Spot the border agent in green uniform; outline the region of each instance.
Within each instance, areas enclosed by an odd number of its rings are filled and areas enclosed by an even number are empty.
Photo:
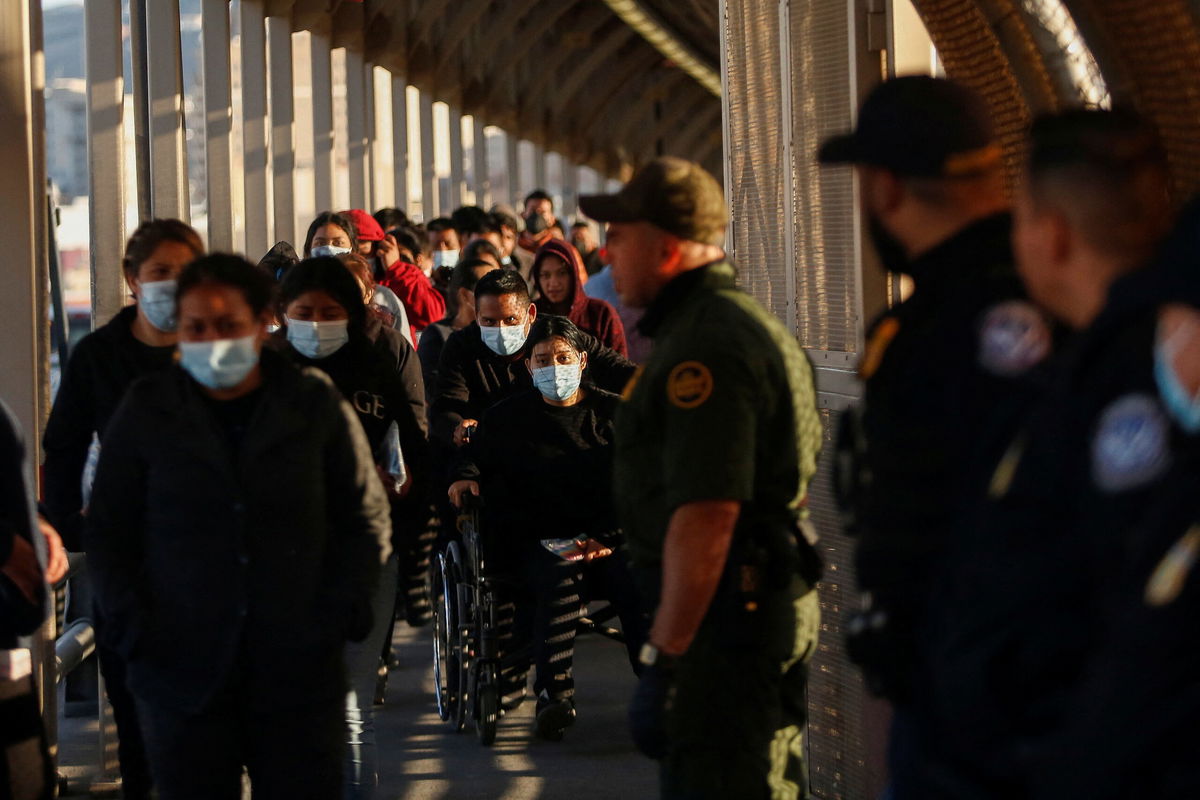
[[[728,216],[717,180],[697,165],[677,158],[659,158],[642,169],[620,193],[580,198],[585,215],[609,223],[607,245],[617,290],[626,304],[647,309],[640,329],[656,340],[651,358],[629,383],[617,416],[615,485],[618,507],[634,563],[654,622],[642,659],[645,668],[630,711],[631,730],[640,750],[662,760],[661,785],[663,798],[808,798],[803,760],[807,663],[817,640],[818,609],[815,590],[820,562],[801,525],[807,486],[815,471],[821,436],[810,363],[784,326],[736,286],[736,273],[721,248]]]

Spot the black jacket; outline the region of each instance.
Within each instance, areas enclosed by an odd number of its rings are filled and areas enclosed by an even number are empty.
[[[481,419],[484,412],[493,405],[521,391],[534,388],[523,356],[512,361],[497,355],[483,343],[478,323],[473,324],[450,335],[443,349],[436,392],[432,407],[432,436],[449,443],[457,426],[463,419]],[[605,391],[620,393],[636,369],[635,365],[614,351],[604,347],[592,337],[584,333],[591,382]]]
[[[1161,405],[1153,372],[1158,300],[1144,290],[1155,276],[1137,272],[1113,286],[1106,309],[1090,328],[1064,342],[1046,392],[1031,408],[996,472],[988,497],[959,520],[954,550],[933,600],[927,659],[929,696],[941,739],[952,746],[953,758],[994,794],[1017,795],[1012,782],[1028,780],[1028,759],[1035,758],[1039,742],[1060,729],[1089,655],[1103,636],[1105,599],[1131,546],[1130,537],[1184,439]]]
[[[130,328],[138,310],[134,305],[122,310],[109,322],[79,342],[68,360],[44,434],[44,496],[47,515],[62,537],[68,550],[81,551],[83,493],[80,485],[93,435],[101,437],[130,384],[141,376],[166,369],[173,361],[175,347],[151,347],[137,340]]]
[[[442,352],[449,337],[454,331],[451,325],[446,320],[432,324],[422,332],[417,348],[424,377],[428,403],[432,406],[438,381],[438,372],[440,365]]]
[[[506,541],[522,540],[535,543],[542,539],[571,537],[582,534],[599,538],[614,534],[618,529],[612,491],[614,417],[618,396],[592,388],[578,404],[564,408],[547,404],[537,390],[524,391],[493,406],[483,416],[479,428],[469,444],[461,450],[455,480],[479,480],[489,521],[501,531]]]
[[[146,701],[196,713],[236,678],[267,708],[342,693],[341,660],[344,639],[364,636],[370,625],[369,600],[390,535],[388,507],[359,421],[324,375],[314,370],[298,371],[267,349],[262,354],[263,385],[236,456],[200,387],[179,367],[138,381],[131,389],[106,432],[87,521],[86,540],[89,563],[112,646],[128,661],[130,688]]]
[[[32,496],[26,481],[26,457],[17,422],[5,405],[0,401],[0,566],[6,564],[12,553],[15,538],[20,537],[40,552],[42,548],[36,537],[37,532],[33,522]],[[18,637],[32,634],[43,622],[45,615],[45,592],[32,603],[5,575],[0,574],[0,649],[16,648]]]
[[[1029,303],[1014,268],[1010,243],[1011,219],[999,214],[973,223],[912,262],[913,295],[875,320],[860,367],[866,379],[862,409],[863,466],[869,476],[854,504],[861,539],[856,554],[859,583],[865,588],[893,598],[923,593],[963,501],[977,486],[970,462],[985,464],[996,456],[1039,388],[1036,369],[1050,352],[1051,329]],[[1004,350],[1006,326],[1029,324],[1011,351]]]
[[[298,367],[313,367],[326,373],[356,412],[373,452],[378,454],[390,425],[394,420],[399,428],[401,446],[406,462],[416,472],[425,473],[428,464],[424,390],[418,361],[411,346],[401,336],[402,349],[393,352],[390,340],[382,339],[372,342],[360,335],[353,335],[347,344],[325,359],[311,359],[301,354],[287,341],[285,329],[275,333],[269,341],[270,346]]]

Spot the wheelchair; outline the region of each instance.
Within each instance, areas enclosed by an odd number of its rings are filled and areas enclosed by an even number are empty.
[[[480,523],[481,500],[468,494],[455,522],[459,538],[446,544],[445,548],[436,554],[430,565],[431,595],[433,607],[433,657],[435,698],[439,716],[456,733],[464,731],[468,722],[472,722],[481,745],[488,746],[494,742],[501,709],[500,675],[503,667],[526,660],[532,653],[531,643],[511,653],[503,653],[500,644],[500,619],[501,593],[516,586],[510,578],[489,572],[485,543]],[[605,605],[592,614],[584,614],[579,621],[579,634],[594,633],[621,643],[625,641],[621,631],[606,624],[617,615],[612,605]]]

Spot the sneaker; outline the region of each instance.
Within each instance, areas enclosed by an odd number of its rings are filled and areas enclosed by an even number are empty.
[[[563,698],[553,699],[544,690],[538,698],[536,711],[535,732],[540,738],[550,741],[561,741],[566,729],[575,723],[576,711],[574,700],[570,698]]]

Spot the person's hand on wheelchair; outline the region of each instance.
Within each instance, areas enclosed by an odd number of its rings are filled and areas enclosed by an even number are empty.
[[[448,492],[449,498],[454,507],[461,509],[464,504],[464,497],[468,494],[478,497],[480,496],[480,488],[478,482],[473,480],[459,480],[450,485]]]

